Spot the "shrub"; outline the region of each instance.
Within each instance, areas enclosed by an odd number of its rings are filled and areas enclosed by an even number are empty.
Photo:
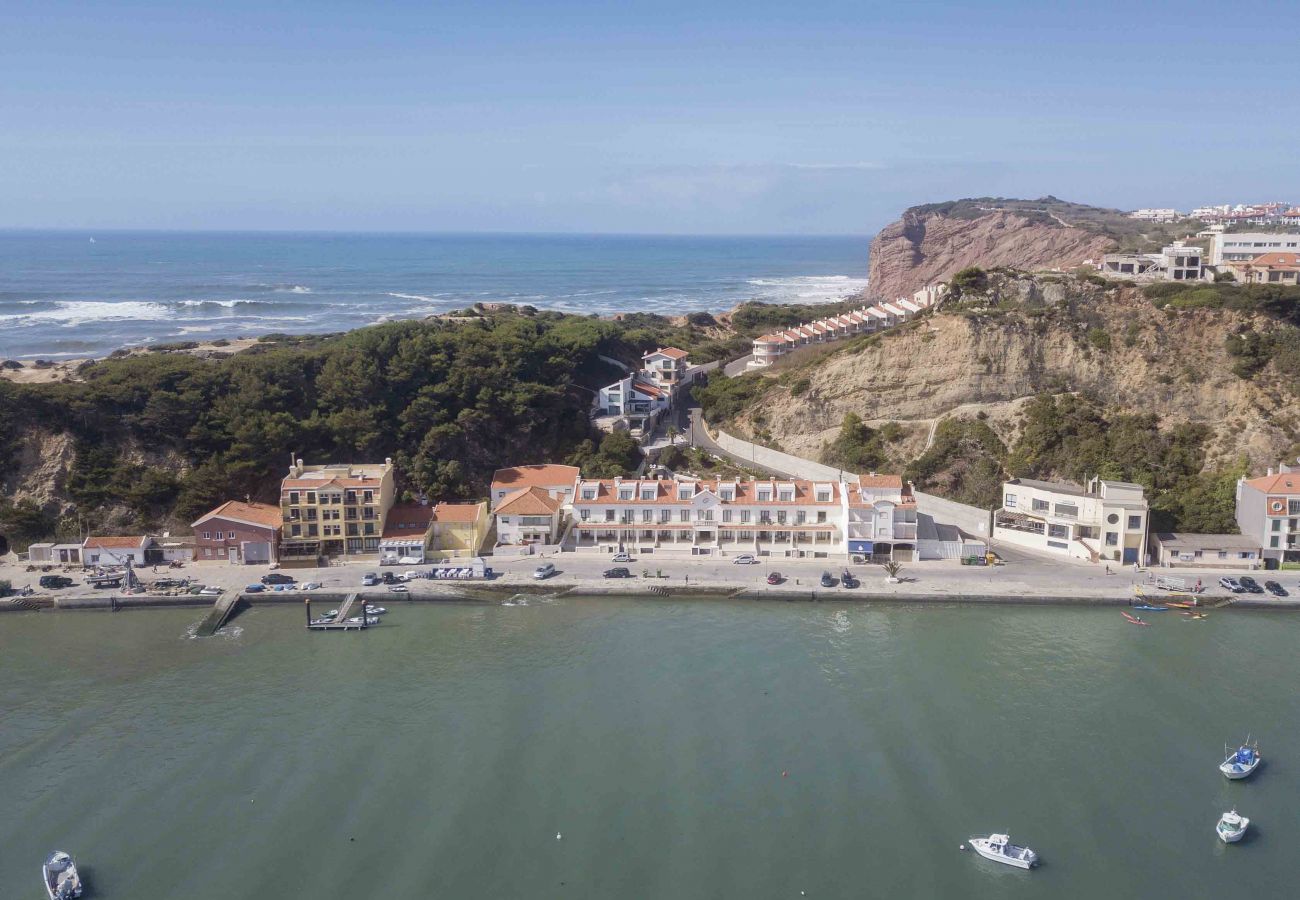
[[[1093,328],[1088,331],[1087,337],[1090,344],[1094,347],[1102,351],[1109,351],[1111,348],[1111,338],[1108,332],[1102,328]]]

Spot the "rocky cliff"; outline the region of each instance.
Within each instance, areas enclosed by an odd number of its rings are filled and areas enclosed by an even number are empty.
[[[897,330],[797,362],[741,424],[769,435],[783,450],[817,459],[850,412],[875,425],[888,421],[911,423],[910,433],[930,433],[939,420],[950,416],[986,418],[1008,446],[1018,435],[1020,407],[1039,393],[1087,392],[1118,413],[1154,413],[1165,427],[1187,422],[1204,423],[1211,431],[1205,445],[1207,467],[1235,464],[1245,458],[1255,470],[1272,464],[1300,438],[1296,416],[1298,379],[1272,363],[1250,379],[1237,376],[1225,336],[1246,328],[1266,335],[1288,327],[1261,315],[1226,308],[1161,309],[1132,287],[1111,287],[1068,276],[1011,275],[994,277],[987,304],[964,298]]]
[[[870,246],[868,294],[885,300],[908,295],[927,284],[943,280],[969,265],[988,267],[1007,266],[1022,269],[1067,268],[1106,252],[1117,244],[1112,237],[1073,223],[1057,214],[1021,209],[1011,210],[977,206],[978,201],[960,201],[965,205],[952,210],[945,205],[910,208],[902,217],[879,232]]]

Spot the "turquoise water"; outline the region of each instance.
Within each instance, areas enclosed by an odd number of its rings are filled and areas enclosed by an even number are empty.
[[[514,303],[578,313],[720,311],[752,298],[780,302],[829,302],[865,287],[868,241],[865,237],[696,237],[533,235],[201,233],[113,232],[0,232],[0,357],[103,355],[121,346],[286,332],[341,331],[395,318],[422,317],[485,302]]]
[[[1286,896],[1293,891],[1300,761],[1295,643],[1300,620],[1289,614],[1215,612],[1203,623],[1155,613],[1151,628],[1133,628],[1113,609],[907,607],[827,604],[561,600],[520,606],[408,606],[392,610],[383,626],[362,634],[307,634],[295,609],[257,608],[236,619],[234,633],[202,641],[187,638],[199,611],[10,614],[0,617],[0,849],[0,897],[40,897],[39,862],[55,846],[73,851],[88,868],[96,897],[758,898],[880,896],[1011,898]],[[971,835],[1004,829],[1039,850],[1044,866],[1030,874],[989,863],[956,849]],[[1229,784],[1216,772],[1224,743],[1251,731],[1260,738],[1266,764],[1252,782]],[[1235,804],[1254,823],[1245,843],[1224,847],[1213,834],[1218,814]]]

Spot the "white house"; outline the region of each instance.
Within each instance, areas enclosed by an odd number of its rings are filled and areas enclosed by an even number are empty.
[[[81,553],[82,565],[86,567],[99,566],[103,567],[132,565],[136,566],[146,564],[146,552],[153,544],[153,539],[148,536],[105,536],[88,538],[82,543]]]
[[[673,347],[658,349],[642,356],[642,374],[646,380],[658,386],[671,388],[688,382],[689,365],[686,351]]]
[[[1026,479],[1013,479],[1004,484],[1003,506],[994,513],[994,540],[1034,550],[1095,562],[1105,560],[1128,564],[1145,562],[1148,527],[1148,506],[1142,485],[1092,478],[1086,487],[1067,482],[1049,482]]]
[[[1236,490],[1236,520],[1242,534],[1248,536],[1262,548],[1265,559],[1272,561],[1300,562],[1300,465],[1281,464],[1276,470],[1269,468],[1266,475],[1250,479],[1240,478]]]
[[[1202,232],[1208,235],[1211,241],[1210,265],[1219,266],[1234,262],[1247,262],[1261,255],[1272,252],[1300,252],[1300,234],[1276,233],[1251,233],[1243,232],[1233,233],[1222,231]]]
[[[497,545],[553,544],[562,536],[564,510],[572,500],[574,489],[580,473],[578,467],[552,464],[542,464],[502,468],[494,473],[490,490],[491,510],[497,525]]]
[[[672,407],[672,389],[642,379],[635,375],[628,375],[618,381],[599,390],[597,395],[596,406],[604,425],[608,421],[609,429],[624,426],[635,436],[639,437],[652,432],[664,412]]]

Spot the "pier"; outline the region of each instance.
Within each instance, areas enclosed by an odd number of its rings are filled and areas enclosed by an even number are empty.
[[[241,600],[241,596],[236,591],[219,596],[214,604],[212,609],[199,625],[196,631],[196,637],[210,637],[227,622],[235,612]]]
[[[310,630],[326,631],[331,630],[365,630],[366,626],[365,602],[361,600],[358,593],[354,592],[347,595],[338,608],[338,615],[328,622],[313,621],[310,597],[304,597],[307,623],[306,627]],[[350,623],[346,620],[358,609],[360,610],[361,623]]]

